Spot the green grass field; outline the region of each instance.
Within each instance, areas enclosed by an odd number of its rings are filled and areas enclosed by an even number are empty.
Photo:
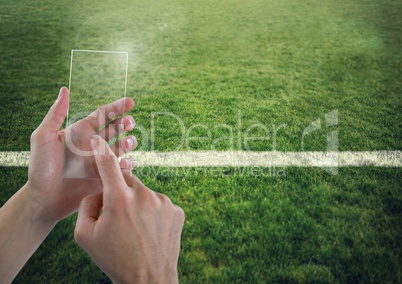
[[[71,49],[121,50],[129,52],[129,71],[127,94],[135,100],[136,106],[132,112],[138,127],[132,133],[138,137],[140,150],[174,151],[205,150],[301,151],[302,131],[319,117],[324,127],[305,138],[304,145],[307,151],[325,151],[327,131],[339,131],[339,151],[402,150],[402,2],[395,0],[314,0],[186,1],[182,0],[160,1],[127,0],[115,1],[3,1],[0,5],[0,151],[28,151],[30,134],[39,124],[56,97],[61,85],[68,85]],[[266,169],[264,175],[256,175],[248,168],[211,169],[207,168],[138,168],[134,171],[151,188],[166,194],[187,213],[179,265],[179,280],[184,283],[402,283],[402,170],[398,168],[341,168],[336,176],[318,168],[288,168]],[[73,240],[75,214],[59,224],[17,277],[14,283],[110,283]],[[4,204],[27,180],[27,168],[0,168],[0,204]],[[174,114],[180,119],[191,137],[205,137],[211,131],[211,139],[196,140],[180,145],[182,130],[176,118],[165,116],[151,117],[158,112]],[[339,124],[329,127],[325,126],[325,114],[338,109]],[[237,129],[239,113],[242,121],[241,144],[235,131],[233,139],[219,139],[230,135],[230,129]],[[256,137],[268,136],[268,140],[257,140],[244,144],[246,135]],[[153,125],[154,143],[150,140]]]

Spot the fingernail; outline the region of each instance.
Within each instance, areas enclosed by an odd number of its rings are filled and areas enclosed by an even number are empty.
[[[62,96],[64,92],[63,91],[63,87],[61,87],[59,91],[58,97],[57,100],[59,100]]]
[[[133,137],[128,137],[127,141],[126,139],[127,143],[127,148],[129,149],[133,149],[135,141],[134,141]]]
[[[131,118],[128,119],[129,123],[125,128],[125,131],[129,131],[133,129],[134,129],[135,125],[135,123],[133,119],[134,118],[129,117]]]

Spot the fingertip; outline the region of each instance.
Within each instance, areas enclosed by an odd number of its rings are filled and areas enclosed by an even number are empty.
[[[124,119],[123,126],[124,124],[124,131],[130,131],[134,129],[136,124],[134,118],[131,116],[126,116]]]
[[[57,100],[59,101],[63,98],[69,95],[69,89],[67,87],[63,86],[60,89]]]
[[[61,96],[62,96],[63,92],[63,87],[61,87],[59,91],[58,98],[59,100]]]
[[[129,151],[130,151],[134,149],[138,146],[138,142],[136,138],[136,137],[131,135],[131,136],[126,137],[124,142],[124,146],[128,152]]]
[[[68,111],[69,105],[69,91],[67,87],[64,86],[60,88],[60,89],[57,100],[55,101],[55,105],[57,105],[57,107],[61,112],[64,115],[62,116],[66,116]]]
[[[125,112],[127,112],[132,109],[135,105],[135,104],[134,100],[130,97],[127,97],[125,103]]]
[[[41,124],[38,128],[43,128],[43,133],[47,133],[53,135],[59,131],[62,126],[65,119],[67,115],[69,106],[69,90],[65,87],[61,87],[57,98],[51,107],[43,120]]]
[[[60,90],[66,93],[69,93],[69,89],[65,86],[62,86]]]
[[[99,177],[101,178],[103,186],[104,193],[110,195],[110,188],[116,187],[123,178],[122,177],[118,159],[114,153],[110,148],[107,142],[98,135],[92,135],[90,139],[92,150],[96,153],[95,156],[96,165],[99,173]]]

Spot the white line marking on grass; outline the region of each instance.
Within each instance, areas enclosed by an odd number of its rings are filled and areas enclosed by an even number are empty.
[[[0,167],[24,167],[28,166],[30,152],[28,151],[20,151],[18,152],[6,151],[4,152],[0,152]]]
[[[227,151],[221,152],[211,151],[189,152],[153,152],[136,151],[126,154],[126,157],[133,159],[137,167],[146,166],[181,167],[250,167],[254,166],[265,167],[283,166],[290,167],[363,167],[367,166],[380,167],[402,167],[402,151],[343,152],[259,152],[237,151]],[[29,156],[29,152],[0,152],[0,167],[24,167],[28,166]]]

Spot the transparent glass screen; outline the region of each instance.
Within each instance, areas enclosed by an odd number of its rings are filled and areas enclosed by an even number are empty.
[[[128,58],[127,52],[102,51],[72,50],[71,55],[69,91],[70,89],[70,102],[69,109],[66,121],[65,142],[64,178],[93,179],[99,179],[89,140],[93,134],[98,133],[107,140],[111,141],[123,132],[122,120],[120,118],[125,111],[124,104],[117,109],[113,107],[102,108],[102,111],[98,111],[100,107],[110,104],[117,100],[125,97],[126,93]]]

